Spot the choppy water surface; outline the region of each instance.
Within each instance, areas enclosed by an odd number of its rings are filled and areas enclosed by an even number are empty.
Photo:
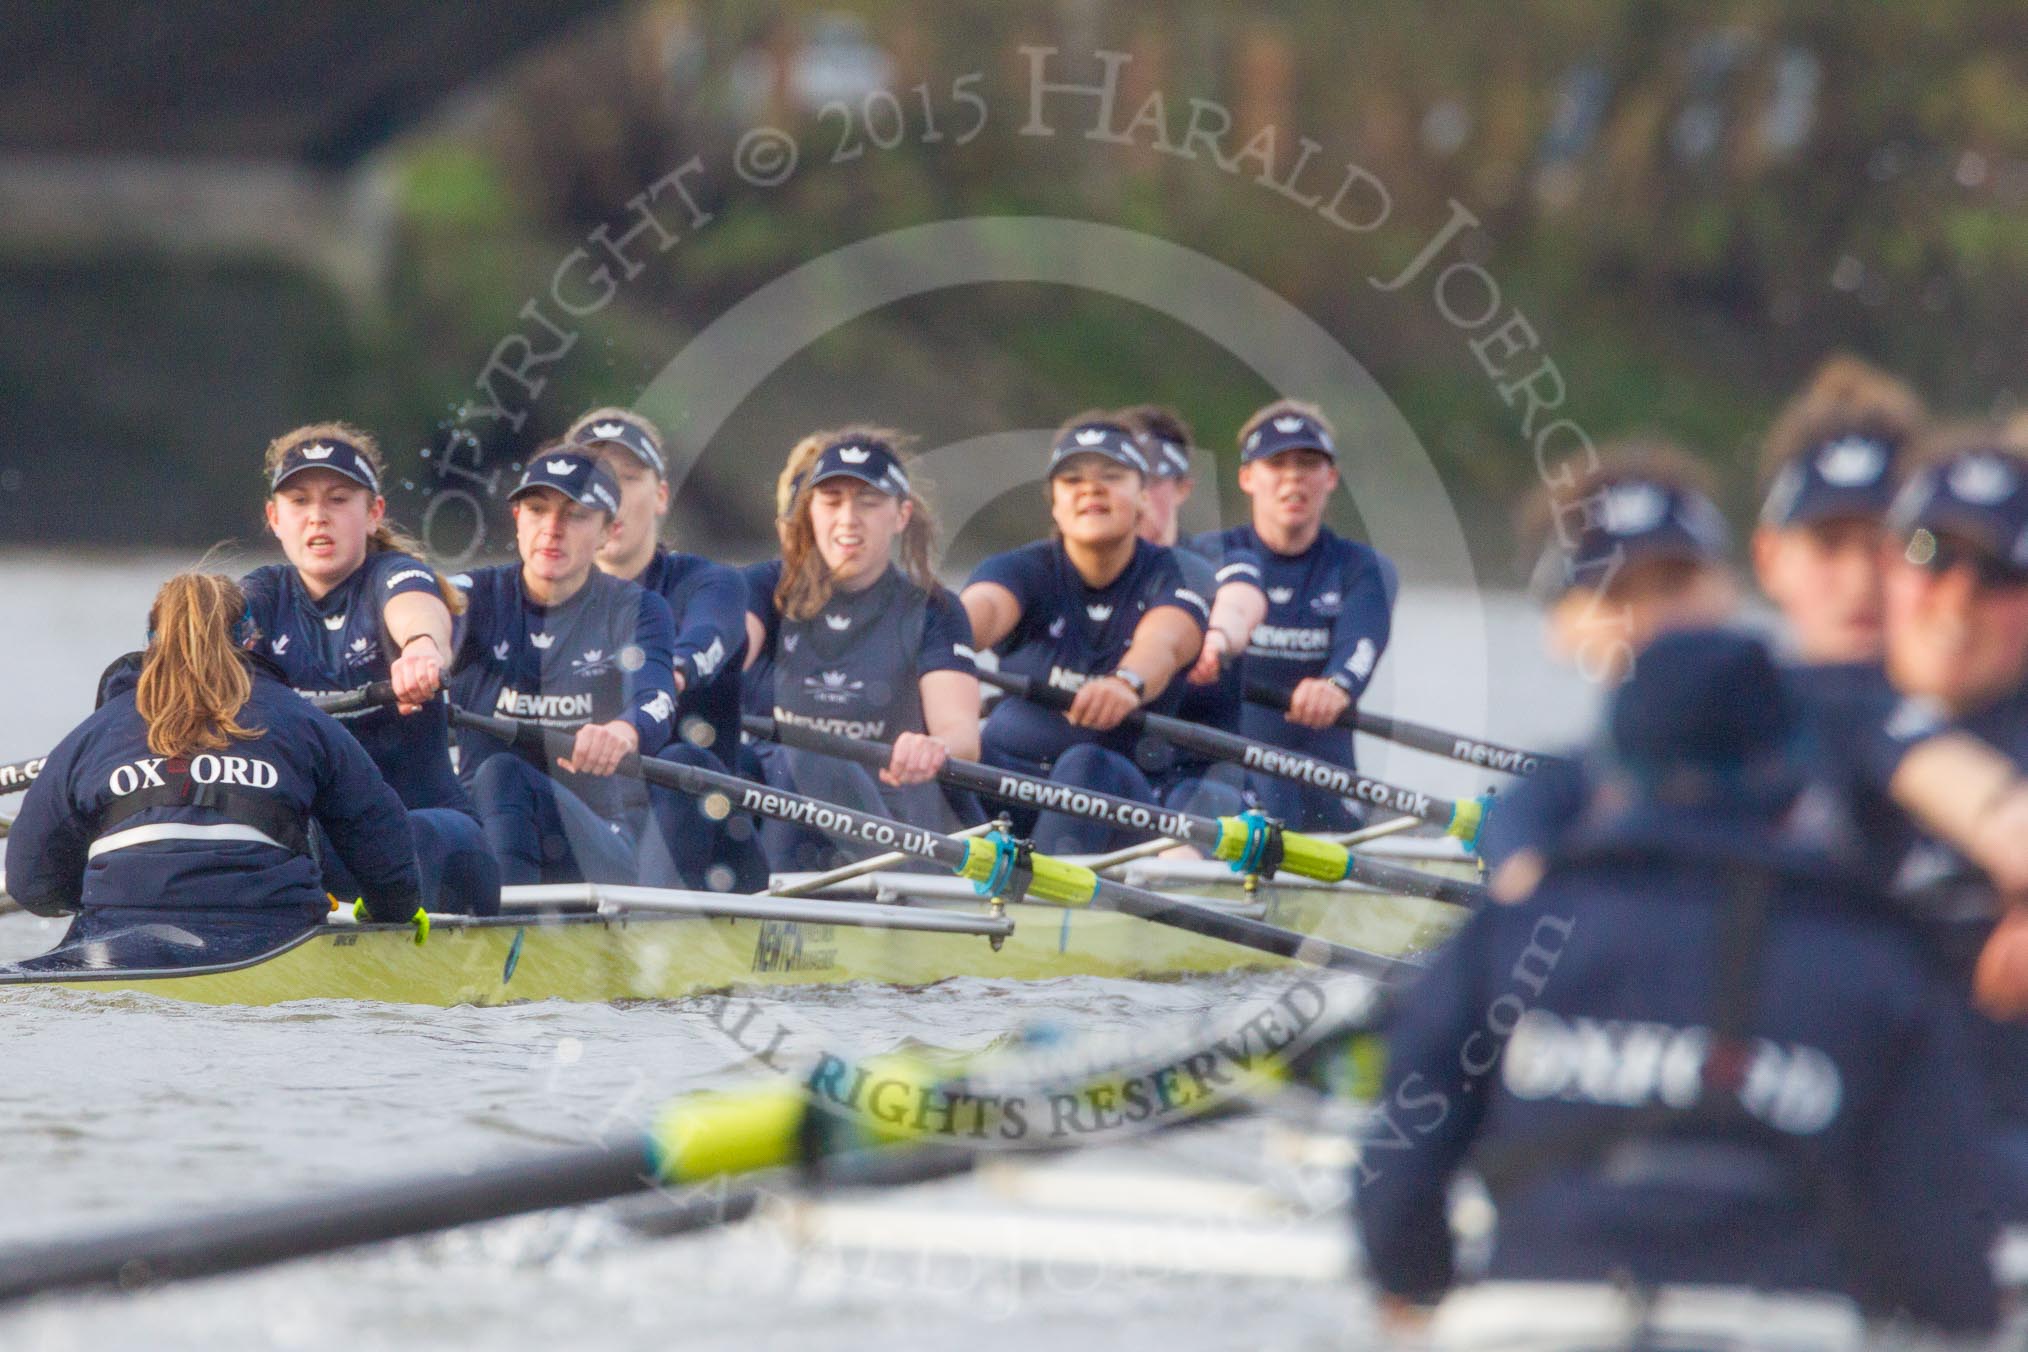
[[[309,1001],[263,1009],[211,1009],[140,997],[40,992],[0,995],[7,1072],[0,1079],[0,1242],[11,1243],[395,1177],[623,1131],[663,1095],[736,1082],[756,1073],[695,1001],[614,1007],[551,1003],[482,1010]],[[944,1346],[962,1335],[970,1352],[1103,1342],[1124,1349],[1370,1346],[1367,1298],[1351,1283],[1151,1274],[1101,1260],[1038,1265],[918,1252],[874,1256],[799,1242],[792,1226],[759,1223],[703,1237],[644,1241],[604,1211],[554,1213],[132,1298],[54,1301],[0,1315],[0,1346],[55,1348],[707,1347]],[[1154,1030],[1271,994],[1257,980],[1146,984],[1074,979],[1034,985],[965,980],[918,992],[855,988],[790,993],[776,1010],[797,1029],[793,1052],[873,1053],[908,1042],[973,1049],[1038,1023],[1080,1034]],[[13,635],[0,704],[0,761],[39,754],[90,708],[93,679],[109,659],[136,643],[153,586],[181,560],[76,561],[21,556],[0,561],[0,631]],[[1575,685],[1542,662],[1526,606],[1502,597],[1481,613],[1468,597],[1409,592],[1373,707],[1526,744],[1559,741],[1583,715]],[[1132,1209],[1099,1202],[1116,1181],[1163,1175],[1179,1200],[1224,1181],[1290,1183],[1281,1132],[1243,1123],[1136,1142],[1047,1169],[1087,1169],[1095,1225]],[[1009,1206],[983,1181],[897,1191],[893,1204],[932,1211],[923,1232],[1000,1231]],[[1370,772],[1446,793],[1481,787],[1470,772],[1369,743],[1362,751]],[[1290,1233],[1302,1254],[1326,1251],[1337,1234],[1329,1170],[1310,1170]],[[0,918],[0,960],[36,951],[55,939],[57,925],[16,914]],[[1259,1242],[1220,1234],[1217,1219],[1180,1214],[1167,1227],[1203,1226],[1207,1248]],[[1487,677],[1492,671],[1490,712],[1464,708]]]

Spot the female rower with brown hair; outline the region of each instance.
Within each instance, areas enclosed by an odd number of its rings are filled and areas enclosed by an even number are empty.
[[[1883,640],[1882,549],[1885,516],[1903,476],[1905,452],[1922,430],[1926,415],[1920,398],[1908,385],[1853,356],[1828,358],[1777,418],[1763,445],[1761,484],[1764,504],[1751,542],[1754,568],[1762,589],[1784,614],[1795,657],[1812,666],[1878,661]]]
[[[930,558],[935,536],[935,519],[896,451],[897,434],[881,428],[854,426],[816,436],[817,451],[792,489],[782,526],[783,555],[752,573],[747,618],[749,660],[772,669],[769,714],[778,722],[893,744],[888,764],[876,777],[857,764],[777,745],[758,748],[765,776],[774,786],[927,826],[949,828],[959,813],[934,780],[948,758],[977,759],[979,747],[979,687],[970,656],[970,632],[957,598],[935,580]],[[764,845],[775,868],[824,867],[835,850],[810,834],[774,824],[762,828]]]
[[[266,521],[288,561],[256,569],[243,579],[253,620],[263,633],[263,651],[305,697],[346,692],[380,681],[391,683],[400,705],[362,710],[343,719],[405,805],[429,910],[485,915],[498,912],[500,876],[466,792],[451,769],[448,707],[438,697],[451,666],[453,616],[465,609],[464,596],[425,560],[423,548],[388,519],[382,489],[386,466],[372,436],[341,421],[302,426],[272,440],[265,454]],[[354,882],[336,860],[328,861],[326,890],[343,901],[358,895]]]
[[[28,966],[176,966],[233,961],[270,949],[322,920],[330,910],[309,841],[313,825],[322,831],[377,921],[408,921],[421,905],[420,882],[400,802],[354,737],[287,686],[275,666],[251,647],[259,637],[240,587],[224,576],[185,572],[163,584],[149,613],[149,639],[136,683],[116,692],[51,752],[10,832],[8,890],[27,909],[45,915],[79,912],[61,947]]]

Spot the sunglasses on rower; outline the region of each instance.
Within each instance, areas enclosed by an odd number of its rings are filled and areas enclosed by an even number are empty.
[[[2028,587],[2028,569],[1962,540],[1947,535],[1940,537],[1926,529],[1916,529],[1910,537],[1903,556],[1907,562],[1937,577],[1942,577],[1960,566],[1968,567],[1981,589],[2010,590]]]

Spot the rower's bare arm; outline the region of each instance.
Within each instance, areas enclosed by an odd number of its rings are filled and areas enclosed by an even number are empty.
[[[1138,624],[1133,639],[1121,664],[1141,676],[1146,684],[1142,702],[1149,702],[1160,696],[1172,680],[1195,661],[1203,644],[1203,633],[1193,615],[1178,606],[1162,605],[1148,612]]]
[[[1225,663],[1244,652],[1253,631],[1266,617],[1269,601],[1261,588],[1250,581],[1235,581],[1220,587],[1215,595],[1204,643],[1187,677],[1195,685],[1210,685],[1220,678]]]
[[[751,669],[761,657],[766,636],[764,627],[759,619],[749,611],[745,617],[747,641],[743,663],[743,669]]]
[[[976,582],[967,586],[959,596],[972,630],[974,648],[981,652],[994,647],[1006,638],[1020,620],[1022,612],[1021,604],[1012,591],[996,582]]]
[[[388,600],[382,616],[390,637],[400,650],[390,667],[390,679],[401,713],[412,713],[434,697],[442,687],[452,656],[452,620],[447,606],[438,594],[420,591],[403,593]]]
[[[2028,781],[2020,776],[2010,758],[1968,733],[1949,733],[1923,740],[1903,757],[1888,784],[1892,798],[1936,834],[1983,869],[2002,893],[2017,897],[2028,893]]]
[[[967,672],[941,670],[923,674],[919,684],[925,727],[930,735],[943,743],[950,756],[965,760],[978,760],[981,752],[980,718],[980,684],[977,677]]]

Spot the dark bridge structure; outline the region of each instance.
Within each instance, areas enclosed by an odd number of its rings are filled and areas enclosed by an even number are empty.
[[[614,8],[615,0],[326,0],[274,5],[227,0],[182,0],[174,5],[76,0],[72,3],[17,6],[5,25],[6,62],[0,64],[0,151],[46,156],[258,159],[345,170],[456,93],[599,11]]]
[[[619,4],[617,0],[322,0],[291,4],[195,0],[160,6],[123,0],[12,5],[0,34],[0,328],[0,546],[79,540],[195,544],[255,536],[256,459],[268,436],[297,422],[340,413],[373,421],[374,405],[332,391],[372,391],[385,380],[362,369],[362,335],[371,333],[390,269],[393,189],[374,152]]]

